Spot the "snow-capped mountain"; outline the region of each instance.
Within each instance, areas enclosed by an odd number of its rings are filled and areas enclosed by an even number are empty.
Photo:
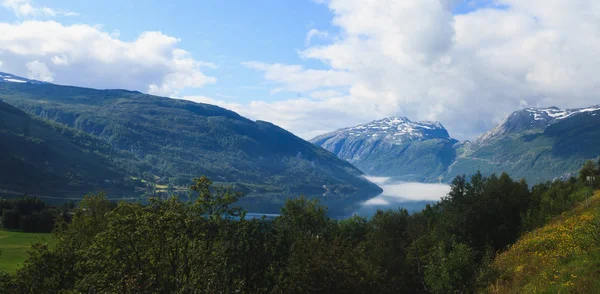
[[[490,131],[482,135],[477,141],[479,143],[483,143],[488,140],[499,137],[506,134],[523,132],[523,131],[544,129],[553,124],[568,118],[587,113],[592,115],[596,115],[596,112],[600,111],[600,105],[583,108],[569,109],[564,110],[556,107],[540,108],[527,108],[520,110],[514,112],[503,120],[500,124]]]
[[[342,129],[316,137],[310,141],[332,152],[341,158],[349,161],[367,174],[381,176],[400,176],[405,180],[431,181],[433,176],[437,176],[453,161],[455,154],[452,146],[459,141],[451,138],[441,123],[428,121],[414,122],[405,117],[390,117],[368,123]]]
[[[414,122],[405,117],[390,117],[364,124],[342,129],[316,137],[312,141],[318,141],[322,138],[335,136],[350,137],[360,137],[378,139],[384,138],[393,142],[400,143],[407,140],[424,140],[432,138],[449,138],[449,134],[440,122],[421,121],[423,122]]]
[[[513,112],[494,128],[474,141],[459,142],[451,138],[445,128],[439,122],[413,122],[406,118],[398,117],[388,118],[340,130],[314,138],[310,141],[349,161],[368,175],[392,177],[400,180],[431,182],[448,182],[460,175],[470,175],[480,170],[484,175],[506,172],[515,179],[524,178],[531,184],[575,175],[585,161],[590,159],[596,161],[600,155],[600,109],[600,105],[575,109],[561,109],[556,107],[540,108],[527,108]]]
[[[513,112],[496,127],[483,135],[469,147],[457,151],[457,161],[452,164],[444,177],[444,181],[450,181],[454,176],[473,173],[477,169],[485,175],[496,173],[506,172],[514,178],[526,178],[529,184],[577,175],[578,171],[586,160],[597,160],[600,155],[600,151],[597,147],[600,142],[600,105],[582,108],[572,109],[560,109],[556,107],[540,108],[527,108]]]
[[[0,72],[0,83],[21,83],[38,84],[42,84],[47,83],[41,81],[23,78],[12,74]]]

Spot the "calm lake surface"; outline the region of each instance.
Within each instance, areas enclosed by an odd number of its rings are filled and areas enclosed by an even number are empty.
[[[330,216],[337,219],[348,218],[355,214],[365,217],[370,217],[378,210],[405,208],[411,213],[421,211],[428,204],[433,204],[437,202],[450,191],[450,186],[445,184],[436,184],[395,181],[386,177],[366,177],[367,179],[381,187],[383,190],[382,194],[363,202],[357,210],[347,215],[339,216]],[[254,217],[259,218],[264,215],[268,218],[275,218],[279,214],[252,212],[247,214],[248,217]]]

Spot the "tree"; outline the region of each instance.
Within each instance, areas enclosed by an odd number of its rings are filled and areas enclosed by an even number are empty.
[[[467,292],[475,281],[477,267],[474,251],[465,244],[459,243],[452,244],[448,249],[445,244],[441,243],[435,248],[430,264],[425,271],[425,279],[429,289],[434,293],[460,293]]]
[[[585,182],[587,177],[590,176],[596,176],[599,174],[598,167],[593,161],[589,160],[585,162],[583,166],[579,172],[579,181],[581,182]]]
[[[2,216],[2,223],[4,228],[9,229],[19,229],[20,227],[20,222],[21,216],[18,210],[16,209],[11,209],[7,210],[4,210]]]

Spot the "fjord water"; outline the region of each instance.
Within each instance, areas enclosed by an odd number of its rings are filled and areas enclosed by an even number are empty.
[[[383,193],[362,203],[361,207],[353,213],[365,217],[370,217],[379,209],[383,210],[392,209],[405,208],[411,213],[421,211],[428,204],[436,203],[450,191],[450,186],[445,184],[396,181],[388,177],[365,177],[370,181],[378,185],[383,189]]]
[[[372,216],[379,210],[397,209],[402,208],[406,209],[411,213],[418,212],[424,209],[427,204],[432,204],[436,203],[450,191],[450,186],[445,184],[410,182],[395,180],[388,177],[380,177],[366,176],[365,178],[382,188],[383,192],[379,195],[363,202],[356,206],[350,205],[351,206],[358,207],[353,210],[342,212],[322,202],[326,206],[328,206],[329,216],[335,219],[345,219],[355,215],[363,216],[368,218]],[[277,213],[265,213],[261,211],[260,205],[256,206],[256,203],[251,203],[258,199],[242,199],[249,212],[247,216],[252,218],[264,216],[268,218],[274,218],[280,215]]]

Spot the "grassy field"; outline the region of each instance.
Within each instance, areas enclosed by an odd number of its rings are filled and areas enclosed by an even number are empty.
[[[4,230],[0,229],[0,271],[4,271],[10,273],[14,273],[27,257],[27,251],[30,247],[32,243],[40,240],[44,240],[52,246],[56,243],[51,234],[41,233],[27,233]]]
[[[600,293],[600,193],[596,193],[590,202],[589,206],[585,205],[585,201],[573,209],[556,218],[547,225],[525,235],[507,251],[499,255],[494,262],[494,266],[499,274],[498,280],[487,289],[491,293]]]

